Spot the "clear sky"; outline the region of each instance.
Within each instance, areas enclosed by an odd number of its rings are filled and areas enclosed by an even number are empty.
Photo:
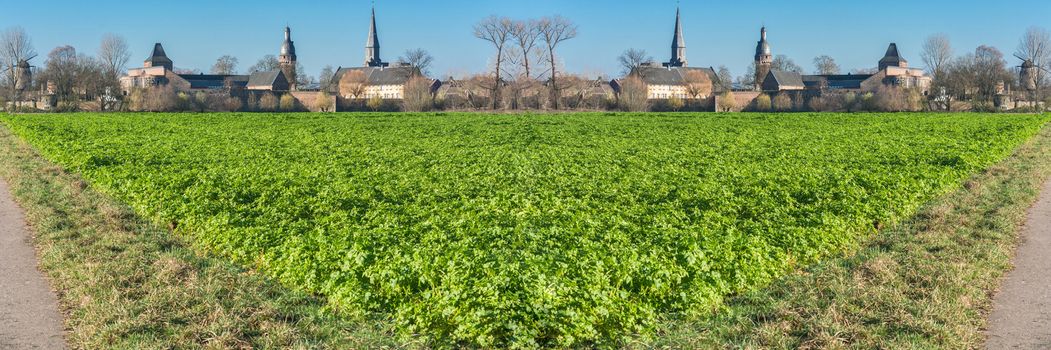
[[[182,0],[172,1],[62,0],[28,1],[3,0],[0,12],[0,28],[22,26],[29,32],[41,57],[33,62],[42,66],[45,54],[56,46],[70,44],[83,53],[94,54],[104,33],[115,33],[126,37],[133,52],[131,67],[140,67],[155,42],[161,42],[177,67],[208,71],[218,56],[229,54],[239,58],[242,71],[266,54],[278,54],[284,25],[291,25],[300,61],[311,76],[316,76],[322,66],[361,66],[368,25],[370,0],[312,1],[236,0]],[[904,57],[915,66],[922,66],[918,48],[928,35],[941,32],[949,34],[958,55],[983,44],[999,47],[1009,57],[1027,26],[1051,27],[1051,0],[1006,0],[1002,1],[940,0],[889,2],[845,0],[775,0],[709,1],[683,0],[681,4],[690,66],[728,66],[736,76],[742,74],[752,59],[760,25],[767,24],[774,53],[787,55],[810,72],[813,58],[820,55],[834,56],[844,71],[875,66],[890,42],[898,43]],[[573,20],[579,25],[579,37],[564,44],[561,54],[568,70],[589,75],[619,73],[615,58],[627,48],[643,49],[659,60],[669,59],[676,0],[616,0],[594,1],[568,0],[376,0],[383,59],[393,61],[406,50],[419,47],[430,51],[436,59],[432,74],[437,77],[482,71],[493,54],[488,44],[472,36],[472,24],[489,15],[527,18],[558,14]]]

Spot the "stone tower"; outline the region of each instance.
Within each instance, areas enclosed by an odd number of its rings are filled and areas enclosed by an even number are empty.
[[[14,70],[14,76],[15,82],[14,86],[16,91],[23,92],[30,88],[32,81],[32,71],[28,60],[22,59],[24,60],[19,60]]]
[[[757,45],[755,57],[755,89],[758,91],[762,90],[762,85],[766,77],[771,69],[773,58],[770,46],[767,40],[767,34],[765,26],[761,28],[761,37]]]
[[[384,67],[388,66],[388,63],[382,61],[380,57],[380,44],[378,36],[375,13],[375,8],[373,7],[372,12],[371,23],[368,37],[365,49],[365,60],[364,65],[368,67]]]
[[[666,67],[683,67],[687,65],[686,52],[686,47],[681,24],[680,10],[677,7],[672,46],[671,45],[672,52],[670,61],[663,64]]]
[[[284,34],[285,38],[280,50],[279,63],[280,67],[290,84],[290,90],[296,90],[297,72],[297,58],[294,43],[291,38],[291,32],[290,28],[286,26]]]

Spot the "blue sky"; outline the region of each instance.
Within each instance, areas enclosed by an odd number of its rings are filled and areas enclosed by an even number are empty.
[[[158,1],[74,0],[21,1],[7,0],[0,12],[0,28],[24,26],[42,57],[55,46],[70,44],[83,53],[94,54],[101,36],[109,31],[126,37],[133,52],[131,67],[140,66],[155,42],[162,42],[177,67],[208,70],[216,58],[227,53],[239,58],[243,70],[266,54],[277,54],[285,24],[291,25],[299,57],[309,75],[316,76],[322,66],[360,66],[367,34],[370,0],[329,1],[217,0]],[[915,66],[921,66],[919,47],[926,36],[941,32],[950,35],[958,55],[983,44],[999,47],[1009,57],[1027,26],[1051,27],[1051,0],[978,1],[970,0],[907,1],[896,4],[849,0],[794,0],[699,1],[687,0],[681,2],[690,66],[727,66],[739,76],[751,61],[760,25],[767,24],[774,54],[786,54],[810,72],[813,57],[826,54],[834,57],[845,71],[875,66],[890,42],[898,43],[903,55]],[[481,71],[493,53],[488,45],[472,36],[472,25],[489,14],[525,18],[557,14],[573,19],[579,26],[579,37],[565,44],[561,54],[569,71],[591,75],[618,73],[616,57],[627,48],[643,48],[658,60],[668,60],[676,0],[620,0],[592,1],[546,0],[377,0],[377,10],[384,60],[393,61],[406,49],[422,47],[437,58],[432,73],[437,77]]]

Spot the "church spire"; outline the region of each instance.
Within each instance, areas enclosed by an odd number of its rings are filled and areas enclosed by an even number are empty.
[[[679,67],[686,66],[687,62],[686,55],[686,47],[681,22],[680,10],[677,6],[672,46],[672,53],[670,61],[664,64],[668,67]]]
[[[375,13],[375,7],[373,4],[369,34],[366,45],[365,62],[365,66],[372,67],[382,67],[387,66],[387,63],[383,62],[380,57],[380,44],[378,36]]]

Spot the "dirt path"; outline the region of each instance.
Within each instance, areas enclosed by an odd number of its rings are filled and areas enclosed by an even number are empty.
[[[1022,233],[1022,241],[1014,261],[1015,267],[1008,275],[999,293],[995,296],[993,309],[989,324],[987,349],[1051,349],[1051,180],[1044,185],[1039,201],[1029,211],[1027,220]]]
[[[56,298],[43,274],[38,269],[37,257],[21,209],[12,199],[7,183],[0,179],[0,349],[65,349],[63,334],[63,321]]]

